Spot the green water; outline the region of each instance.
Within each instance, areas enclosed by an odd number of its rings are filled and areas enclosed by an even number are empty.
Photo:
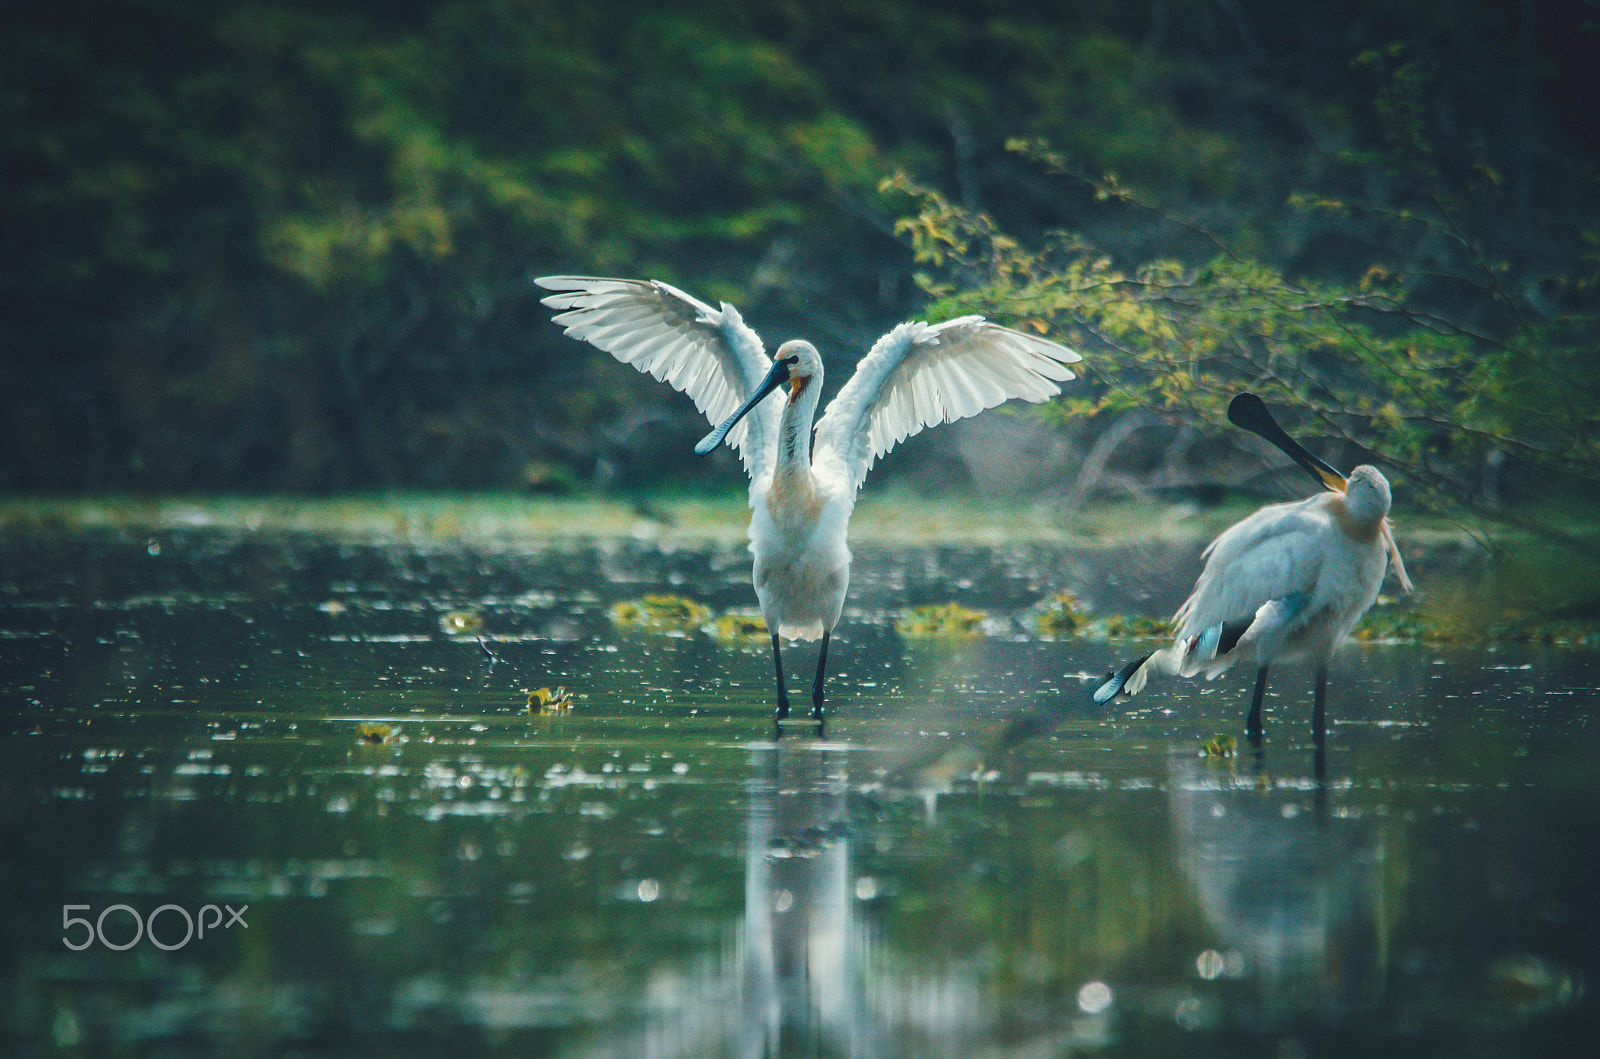
[[[828,724],[773,727],[766,645],[617,628],[610,605],[660,590],[684,594],[720,613],[752,604],[742,548],[610,538],[542,544],[332,541],[312,533],[165,528],[151,534],[105,529],[7,539],[0,571],[0,1038],[11,1055],[973,1056],[1594,1055],[1600,941],[1599,658],[1582,650],[1351,645],[1332,667],[1326,754],[1310,745],[1308,672],[1275,669],[1263,750],[1202,758],[1208,740],[1241,733],[1249,676],[1159,687],[1099,709],[1087,701],[1096,678],[1140,644],[1044,639],[1031,630],[1030,610],[1062,590],[1107,609],[1169,609],[1193,574],[1194,543],[1125,552],[1049,546],[859,545],[847,613],[831,650]],[[902,639],[891,620],[902,606],[955,599],[989,613],[985,636],[955,641]],[[530,712],[530,690],[565,687],[570,711]],[[784,660],[802,699],[814,655],[800,644]]]

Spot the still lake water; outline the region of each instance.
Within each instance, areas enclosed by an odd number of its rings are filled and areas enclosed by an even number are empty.
[[[1087,700],[1099,675],[1148,643],[1049,639],[1032,632],[1029,609],[1064,589],[1108,611],[1166,613],[1195,574],[1197,541],[1121,554],[1048,547],[858,547],[851,597],[831,655],[827,730],[794,723],[774,737],[767,647],[617,628],[610,604],[656,591],[682,592],[719,612],[753,603],[743,549],[617,540],[458,545],[436,540],[360,541],[171,528],[11,537],[0,546],[0,1047],[12,1055],[978,1056],[1550,1056],[1598,1054],[1595,993],[1600,965],[1600,657],[1582,650],[1351,645],[1332,668],[1326,754],[1309,742],[1309,672],[1275,670],[1262,752],[1204,757],[1207,740],[1241,732],[1250,675],[1162,685],[1099,709]],[[962,640],[902,639],[891,620],[901,607],[955,599],[991,614],[985,636]],[[803,700],[815,654],[804,644],[785,653],[792,686]],[[566,687],[570,712],[530,713],[529,690]],[[482,640],[450,622],[459,610],[482,617]]]

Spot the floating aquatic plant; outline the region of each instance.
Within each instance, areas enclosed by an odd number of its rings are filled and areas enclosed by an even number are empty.
[[[360,741],[365,744],[374,745],[392,745],[402,740],[401,730],[383,722],[362,722],[357,725],[357,734]]]
[[[662,632],[687,632],[697,629],[708,620],[710,612],[704,605],[681,596],[670,594],[648,594],[638,600],[621,601],[613,605],[610,612],[613,620],[618,625]]]
[[[1091,624],[1088,634],[1110,639],[1121,638],[1167,638],[1173,636],[1177,628],[1171,620],[1141,616],[1109,615]]]
[[[439,622],[441,630],[448,635],[457,636],[468,636],[481,635],[484,627],[482,616],[476,612],[468,610],[452,610],[442,615]]]
[[[983,623],[987,616],[985,612],[969,609],[957,603],[952,602],[943,604],[930,604],[913,608],[895,622],[895,628],[902,636],[934,638],[939,637],[975,637],[983,634]]]
[[[1068,592],[1057,592],[1036,615],[1035,624],[1040,635],[1059,637],[1074,636],[1097,639],[1140,638],[1162,638],[1172,636],[1175,627],[1169,620],[1139,616],[1107,615],[1095,617],[1087,605]]]
[[[758,614],[732,612],[725,614],[718,618],[713,627],[713,633],[718,640],[728,644],[749,643],[764,643],[771,635],[763,618]]]
[[[1484,621],[1480,614],[1462,616],[1411,609],[1384,608],[1380,606],[1367,614],[1352,634],[1358,641],[1445,645],[1452,644],[1514,643],[1591,648],[1600,647],[1600,623],[1582,618],[1571,618],[1550,612],[1529,615],[1507,608],[1493,620]]]
[[[547,714],[564,713],[570,711],[574,699],[564,686],[559,686],[553,690],[548,687],[542,687],[528,693],[527,705],[529,713]]]
[[[1062,636],[1079,634],[1090,622],[1089,610],[1072,594],[1067,592],[1056,592],[1049,602],[1036,616],[1036,627],[1042,635]]]

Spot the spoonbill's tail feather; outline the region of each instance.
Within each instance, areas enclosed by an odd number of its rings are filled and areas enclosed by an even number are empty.
[[[1241,657],[1251,656],[1260,659],[1272,659],[1295,629],[1309,599],[1304,592],[1296,592],[1284,597],[1267,601],[1251,617],[1221,622],[1181,640],[1174,647],[1184,649],[1178,665],[1178,674],[1187,677],[1202,673],[1210,680],[1215,679]]]
[[[1227,411],[1230,422],[1261,437],[1276,446],[1327,488],[1336,492],[1345,492],[1347,485],[1347,477],[1311,453],[1286,433],[1273,418],[1262,400],[1255,393],[1243,392],[1232,398]]]
[[[1100,686],[1093,695],[1092,701],[1098,705],[1110,700],[1120,693],[1136,694],[1147,678],[1144,668],[1154,653],[1144,655],[1125,664]],[[1128,685],[1135,677],[1139,677],[1138,682],[1139,687],[1129,690]]]
[[[1215,623],[1192,634],[1181,636],[1169,647],[1150,653],[1124,665],[1095,691],[1093,701],[1100,704],[1120,694],[1132,696],[1142,690],[1152,672],[1158,670],[1187,678],[1203,673],[1207,679],[1214,679],[1252,648],[1262,657],[1269,658],[1279,650],[1308,601],[1304,593],[1294,593],[1286,597],[1267,601],[1251,617]]]
[[[1210,627],[1188,641],[1188,649],[1179,670],[1180,675],[1190,676],[1201,667],[1213,660],[1221,649],[1221,642],[1224,630],[1224,624],[1218,624]]]
[[[1105,702],[1119,694],[1130,696],[1138,694],[1144,687],[1154,672],[1176,673],[1182,658],[1181,644],[1176,643],[1168,647],[1151,652],[1124,665],[1107,679],[1094,693],[1093,700],[1096,704]]]
[[[1189,678],[1204,671],[1209,679],[1213,679],[1231,664],[1233,652],[1257,621],[1256,615],[1252,617],[1217,623],[1181,642],[1184,649],[1178,668],[1179,675]]]

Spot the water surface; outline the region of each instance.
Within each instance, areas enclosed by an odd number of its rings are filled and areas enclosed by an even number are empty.
[[[165,529],[153,536],[110,530],[8,539],[0,569],[0,1018],[10,1054],[670,1056],[1593,1055],[1600,884],[1596,655],[1572,649],[1352,645],[1332,668],[1328,747],[1309,742],[1309,673],[1276,670],[1259,754],[1241,739],[1249,676],[1159,687],[1099,709],[1087,701],[1095,679],[1140,644],[1040,637],[1030,615],[1057,590],[1108,611],[1165,613],[1195,574],[1194,543],[1117,552],[1047,546],[858,546],[851,597],[830,658],[828,724],[773,727],[766,645],[618,628],[609,607],[652,591],[681,592],[720,613],[752,604],[743,550],[623,539],[505,544]],[[989,613],[985,636],[906,640],[892,626],[901,607],[955,599]],[[527,704],[536,687],[566,688],[572,709],[543,715]],[[802,700],[814,654],[802,644],[785,657]]]

